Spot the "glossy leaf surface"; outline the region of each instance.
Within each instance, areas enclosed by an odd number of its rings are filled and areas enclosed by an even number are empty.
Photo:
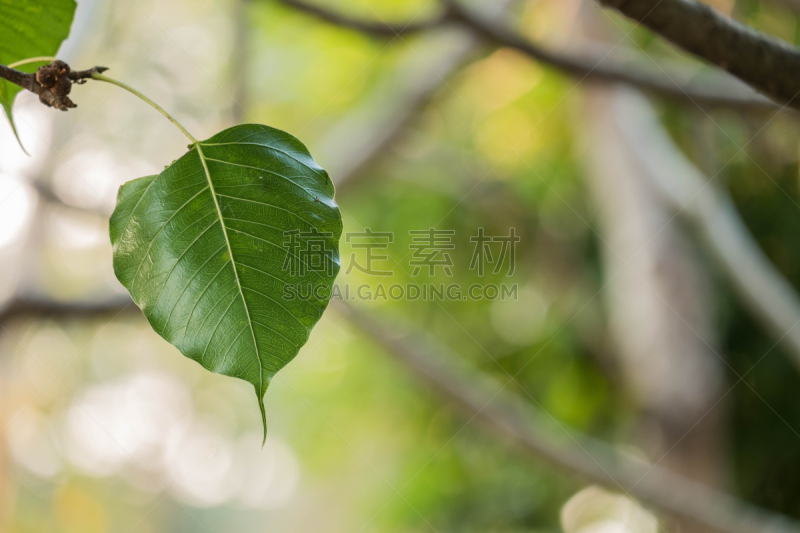
[[[195,145],[160,174],[130,181],[121,188],[110,226],[115,273],[155,330],[184,354],[213,372],[243,379],[254,385],[263,417],[263,397],[274,374],[295,357],[328,304],[330,291],[339,267],[338,243],[342,229],[341,215],[335,201],[332,181],[299,141],[287,133],[266,126],[249,124],[233,127]]]

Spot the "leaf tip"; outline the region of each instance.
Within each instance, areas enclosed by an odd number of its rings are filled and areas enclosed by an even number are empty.
[[[20,147],[25,154],[30,157],[30,153],[26,149],[22,142],[17,129],[15,123],[11,114],[11,110],[7,108],[7,117],[11,127],[13,133]]]
[[[263,429],[262,450],[266,442],[267,434],[267,424],[263,397],[265,390],[263,394],[262,392],[257,390],[257,398],[262,420]]]

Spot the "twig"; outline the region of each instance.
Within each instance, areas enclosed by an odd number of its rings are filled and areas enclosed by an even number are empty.
[[[762,93],[782,104],[800,109],[800,50],[779,39],[760,33],[749,27],[723,15],[708,5],[692,0],[597,0],[603,5],[614,8],[626,16],[642,24],[679,47],[729,72]]]
[[[532,58],[557,68],[570,75],[583,79],[610,82],[621,82],[637,86],[675,100],[708,106],[734,106],[761,109],[775,109],[774,103],[731,79],[724,79],[717,75],[706,76],[696,81],[689,81],[693,76],[685,71],[674,69],[666,73],[634,65],[601,51],[576,53],[551,50],[533,43],[517,35],[506,26],[470,11],[451,0],[446,0],[448,10],[441,16],[425,22],[416,30],[432,28],[455,22],[494,44],[514,48]],[[276,0],[322,20],[380,37],[392,37],[406,33],[408,29],[400,25],[390,25],[367,22],[346,17],[328,9],[307,3],[303,0]]]
[[[49,107],[53,107],[63,111],[77,107],[68,96],[74,83],[83,84],[95,74],[105,72],[107,68],[98,66],[87,70],[73,72],[65,62],[57,60],[39,68],[36,73],[25,73],[0,64],[0,78],[4,79],[38,95],[40,102]]]
[[[35,82],[35,78],[33,74],[28,74],[8,67],[4,65],[0,64],[0,77],[25,89],[33,91],[33,83]]]
[[[642,174],[671,207],[698,230],[721,267],[746,311],[768,332],[786,347],[796,366],[800,367],[800,297],[794,288],[771,263],[750,233],[728,195],[716,188],[680,151],[660,124],[651,106],[643,96],[633,91],[620,91],[616,94],[614,106],[616,121],[621,133],[644,172]]]
[[[635,462],[601,442],[562,427],[559,432],[569,435],[564,439],[555,435],[544,415],[512,395],[503,391],[503,387],[486,376],[466,369],[460,362],[460,358],[428,340],[421,342],[424,337],[419,331],[400,336],[396,323],[389,328],[345,303],[335,302],[335,306],[342,311],[356,328],[409,368],[436,392],[463,410],[468,417],[477,419],[503,435],[525,452],[569,473],[616,490],[623,490],[670,513],[727,533],[798,533],[800,525],[785,516],[775,514],[657,467]]]

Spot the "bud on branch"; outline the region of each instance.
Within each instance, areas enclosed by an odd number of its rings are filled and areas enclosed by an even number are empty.
[[[66,111],[77,106],[69,97],[73,83],[82,84],[95,73],[103,73],[107,68],[97,66],[87,70],[79,71],[72,71],[67,63],[58,60],[38,68],[37,73],[25,73],[0,64],[0,78],[4,79],[38,95],[40,102],[47,106]]]

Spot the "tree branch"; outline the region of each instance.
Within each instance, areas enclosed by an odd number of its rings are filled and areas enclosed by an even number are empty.
[[[303,0],[276,0],[328,22],[380,37],[391,37],[407,34],[410,27],[414,31],[438,27],[451,22],[455,22],[496,45],[511,47],[538,61],[548,64],[580,79],[627,83],[675,100],[709,106],[733,106],[766,109],[776,108],[774,103],[731,79],[725,79],[717,75],[706,76],[696,82],[689,80],[694,76],[683,70],[674,69],[666,73],[631,64],[594,47],[595,52],[585,52],[580,54],[549,50],[520,37],[507,27],[461,7],[453,0],[445,0],[448,9],[439,17],[408,27],[363,21],[344,16],[325,8],[310,4]]]
[[[536,60],[546,63],[582,80],[595,80],[605,82],[620,82],[635,86],[668,98],[710,106],[728,106],[775,107],[773,103],[734,81],[717,75],[705,76],[697,82],[691,80],[694,76],[682,69],[659,70],[645,69],[628,61],[623,61],[608,48],[603,50],[601,45],[597,44],[579,54],[550,50],[535,44],[520,36],[504,24],[490,20],[461,6],[457,0],[444,0],[449,7],[450,17],[459,21],[487,40],[497,45],[513,48]]]
[[[34,315],[38,317],[73,318],[92,318],[107,317],[125,311],[140,312],[127,295],[96,301],[60,302],[41,297],[17,296],[0,307],[0,327],[11,320],[25,316]]]
[[[630,494],[673,514],[728,533],[798,533],[800,525],[786,517],[758,508],[748,503],[671,473],[654,465],[649,466],[633,461],[607,445],[561,426],[558,432],[568,436],[564,438],[557,437],[547,416],[504,390],[503,386],[491,379],[464,368],[459,357],[431,341],[418,331],[399,334],[397,324],[387,327],[346,303],[332,302],[358,330],[410,369],[436,392],[464,411],[467,417],[477,419],[504,436],[526,453],[574,475]]]
[[[762,34],[745,25],[726,17],[709,6],[693,0],[597,0],[603,5],[614,8],[626,16],[642,24],[679,47],[729,72],[762,93],[780,103],[800,109],[800,50],[779,39]]]
[[[709,181],[680,151],[663,128],[651,106],[642,95],[632,91],[618,91],[613,105],[616,123],[631,152],[643,170],[642,174],[670,207],[698,230],[746,310],[761,327],[786,348],[796,366],[800,369],[800,295],[772,264],[750,233],[729,196],[712,185]]]
[[[30,91],[34,91],[34,86],[35,78],[34,74],[30,74],[19,71],[0,64],[0,77],[12,83]]]
[[[74,83],[82,84],[96,72],[101,73],[108,69],[104,67],[95,67],[82,71],[72,71],[64,61],[55,61],[47,65],[40,67],[36,73],[25,73],[0,64],[0,77],[39,96],[40,103],[64,111],[77,107],[68,96]]]
[[[624,383],[654,424],[658,425],[659,445],[671,450],[669,460],[684,451],[683,444],[697,454],[715,440],[704,434],[705,424],[717,419],[722,409],[714,410],[720,399],[724,382],[724,367],[716,352],[716,330],[708,272],[684,226],[670,223],[675,213],[641,176],[640,162],[630,154],[631,148],[615,126],[611,108],[613,86],[593,87],[586,93],[582,120],[575,130],[583,145],[584,175],[598,215],[605,280],[603,293],[608,311],[608,327],[615,342],[616,354],[625,377]],[[715,450],[686,473],[690,476],[701,474],[700,463],[708,472],[720,458],[719,450]],[[676,465],[686,468],[688,461],[677,461]]]

